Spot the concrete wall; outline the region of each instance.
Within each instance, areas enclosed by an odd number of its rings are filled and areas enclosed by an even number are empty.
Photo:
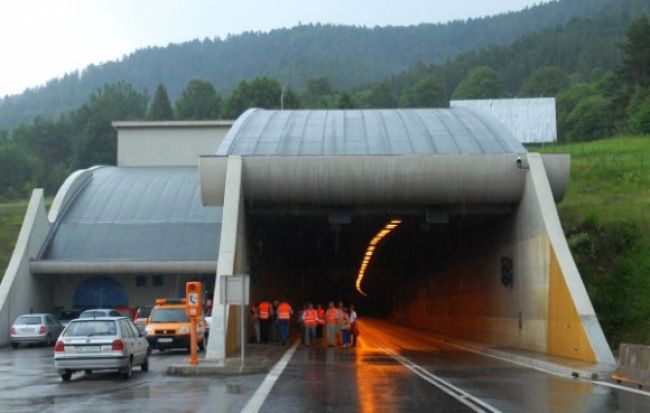
[[[208,359],[223,359],[228,355],[234,353],[241,344],[239,332],[240,309],[235,306],[225,306],[220,303],[220,278],[229,275],[244,274],[248,273],[248,255],[246,233],[244,195],[242,183],[243,169],[242,158],[233,156],[228,158],[224,195],[223,210],[223,221],[217,270],[217,278],[214,290],[211,335],[208,345],[207,354]],[[243,311],[248,311],[246,306]]]
[[[196,166],[199,155],[215,154],[221,141],[230,129],[233,123],[232,121],[183,121],[179,122],[114,122],[113,126],[118,129],[118,145],[117,162],[118,166]]]
[[[53,306],[50,283],[38,280],[29,272],[29,260],[37,255],[50,229],[51,224],[48,220],[45,208],[45,202],[42,189],[35,189],[32,193],[16,245],[0,286],[0,345],[8,344],[9,327],[20,314],[32,312],[49,312],[53,310]]]
[[[405,284],[395,304],[393,317],[406,324],[437,331],[441,333],[501,346],[517,347],[586,361],[612,363],[613,359],[570,252],[566,243],[542,160],[538,154],[529,154],[530,167],[526,180],[523,197],[515,213],[510,217],[494,223],[493,241],[469,243],[456,255],[448,258],[447,263],[416,280]],[[500,280],[501,256],[513,259],[514,281],[513,286],[504,286]]]
[[[146,285],[142,287],[138,287],[136,283],[137,276],[130,274],[113,274],[111,275],[104,275],[119,283],[124,289],[128,296],[128,305],[134,308],[141,305],[154,305],[156,298],[161,298],[178,297],[178,291],[184,291],[185,283],[192,280],[192,276],[186,275],[156,275],[162,278],[162,286],[155,286],[153,282],[154,275],[142,275],[145,279]],[[35,276],[37,280],[51,285],[51,294],[54,308],[72,308],[74,296],[78,286],[87,279],[94,275],[58,275],[44,274]]]
[[[527,171],[527,155],[504,154],[497,155],[374,156],[297,156],[263,157],[248,156],[244,158],[243,184],[246,189],[246,203],[258,205],[299,205],[316,206],[339,205],[398,205],[402,206],[417,205],[489,204],[493,205],[514,204],[521,199]],[[203,205],[220,206],[224,201],[224,186],[227,158],[216,156],[202,156],[199,161]],[[553,170],[551,186],[557,199],[561,199],[564,194],[568,180],[569,159],[566,155],[545,156],[545,161]],[[518,166],[517,158],[522,160],[522,167]]]

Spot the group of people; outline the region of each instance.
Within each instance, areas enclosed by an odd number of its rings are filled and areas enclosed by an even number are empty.
[[[308,303],[294,316],[293,308],[285,301],[274,300],[273,302],[265,300],[251,306],[251,317],[255,331],[255,342],[267,345],[271,341],[278,341],[283,345],[288,345],[290,324],[294,320],[300,330],[302,343],[307,346],[327,345],[331,347],[340,346],[344,348],[356,346],[359,331],[357,323],[357,314],[354,304],[347,308],[340,301],[336,307],[332,300],[325,309],[321,304]]]

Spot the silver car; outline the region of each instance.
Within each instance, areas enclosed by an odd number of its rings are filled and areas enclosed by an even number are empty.
[[[28,314],[19,316],[10,328],[10,342],[13,348],[17,348],[21,344],[42,344],[51,345],[56,341],[64,327],[50,314],[46,313],[41,313],[37,314]]]
[[[70,381],[73,373],[77,371],[85,371],[88,375],[94,370],[118,370],[126,380],[131,377],[133,366],[140,366],[142,371],[148,371],[150,350],[147,340],[143,337],[131,320],[125,317],[96,317],[98,318],[77,319],[70,322],[61,335],[55,346],[54,357],[55,368],[64,381]]]

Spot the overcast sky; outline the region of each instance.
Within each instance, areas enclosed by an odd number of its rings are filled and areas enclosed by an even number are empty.
[[[165,45],[198,38],[219,37],[251,30],[267,31],[275,28],[290,27],[299,23],[334,23],[372,26],[379,25],[406,25],[427,22],[445,22],[450,20],[484,16],[522,8],[542,2],[541,0],[207,0],[0,0],[0,96],[22,92],[25,88],[39,85],[50,79],[95,63],[117,59],[139,48],[152,45]]]

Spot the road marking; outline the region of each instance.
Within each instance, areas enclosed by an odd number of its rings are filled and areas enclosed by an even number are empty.
[[[650,396],[650,392],[638,389],[636,389],[624,386],[617,384],[600,381],[592,381],[592,383],[600,385],[630,392],[646,396]]]
[[[260,409],[268,396],[274,385],[286,367],[298,347],[298,343],[296,343],[288,350],[270,371],[260,386],[249,400],[242,410],[241,413],[257,413]]]
[[[570,378],[570,376],[538,366],[534,366],[523,362],[506,358],[506,357],[488,353],[469,347],[435,338],[427,337],[426,341],[440,343],[466,351],[499,360],[504,362],[514,364],[526,368],[535,370],[547,374],[566,379]],[[578,377],[573,379],[616,389],[646,396],[650,396],[650,392],[616,384],[597,380],[593,380],[581,377]]]
[[[405,357],[401,356],[382,344],[377,344],[381,349],[396,360],[405,367],[418,376],[457,400],[474,411],[480,413],[501,413],[501,411],[495,408],[475,397],[449,382],[430,372]]]

